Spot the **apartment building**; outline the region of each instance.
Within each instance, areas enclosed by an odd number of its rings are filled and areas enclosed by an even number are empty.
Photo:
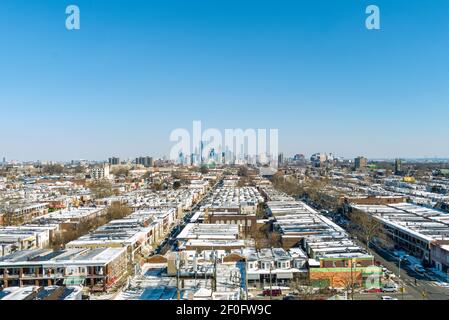
[[[128,253],[128,257],[131,262],[134,258],[134,255],[139,252],[151,250],[153,247],[167,231],[176,218],[176,210],[173,208],[158,210],[144,210],[136,211],[126,218],[111,221],[107,224],[100,227],[94,231],[88,234],[68,243],[65,248],[106,248],[125,247]]]
[[[299,248],[292,248],[288,250],[281,248],[266,248],[258,250],[250,248],[246,248],[242,250],[233,250],[231,254],[237,254],[242,256],[247,266],[247,272],[248,282],[250,286],[259,286],[264,287],[270,283],[273,285],[288,285],[293,281],[302,282],[308,277],[307,262],[307,256],[304,251]]]
[[[19,251],[1,258],[0,259],[0,283],[4,288],[11,287],[34,286],[39,287],[57,285],[57,286],[82,284],[96,291],[105,291],[120,279],[126,272],[126,250],[123,248],[100,248],[98,249],[70,249],[58,251],[40,249]]]
[[[20,250],[24,250],[40,248],[42,249],[48,247],[58,229],[57,226],[53,226],[49,225],[45,226],[35,225],[31,225],[15,226],[0,228],[0,257],[5,256]]]
[[[239,249],[243,248],[249,244],[249,241],[246,241],[239,238],[239,229],[237,225],[229,224],[200,224],[188,223],[177,237],[178,247],[181,250],[226,250]]]
[[[352,208],[360,210],[370,215],[382,223],[391,239],[392,239],[397,247],[402,249],[422,260],[424,264],[434,266],[443,271],[447,271],[449,266],[448,243],[449,245],[449,216],[440,211],[408,203],[398,203],[400,204],[378,205],[352,205]]]
[[[98,180],[109,179],[110,177],[110,169],[109,165],[108,165],[104,164],[106,165],[96,166],[90,169],[90,175],[91,179]]]
[[[204,204],[202,208],[204,211],[204,223],[225,224],[235,224],[239,226],[239,231],[242,236],[247,237],[257,231],[257,219],[256,214],[264,199],[257,189],[253,187],[244,187],[240,188],[230,187],[220,187],[215,190],[208,198],[204,200]]]
[[[53,300],[51,301],[60,300],[82,300],[83,292],[81,286],[48,286],[44,287],[30,286],[25,287],[10,287],[3,289],[0,293],[0,300],[6,301],[11,300],[17,301],[24,300]]]
[[[0,211],[2,214],[2,225],[16,225],[25,223],[30,221],[34,218],[44,215],[48,213],[48,208],[49,204],[46,202],[41,203],[33,203],[15,204],[11,204],[0,206]]]
[[[98,207],[86,207],[72,208],[55,211],[39,217],[32,220],[31,224],[40,225],[57,225],[59,230],[63,232],[71,230],[75,230],[78,226],[80,224],[96,218],[102,215],[106,214],[106,206],[100,206]]]
[[[374,266],[374,258],[352,241],[346,231],[339,226],[304,203],[290,198],[269,189],[265,189],[265,193],[268,199],[277,199],[267,202],[268,212],[273,216],[275,229],[281,233],[282,244],[285,249],[296,247],[302,248],[308,257],[307,263],[309,268],[309,280],[314,286],[325,287],[343,287],[347,285],[349,276],[352,283],[358,286],[379,287],[381,270]]]

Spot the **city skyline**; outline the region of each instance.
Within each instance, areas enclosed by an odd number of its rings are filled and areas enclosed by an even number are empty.
[[[417,1],[375,1],[381,12],[381,30],[366,30],[365,25],[367,1],[351,2],[313,1],[258,2],[257,7],[251,2],[223,1],[157,2],[130,1],[125,8],[118,2],[105,3],[76,0],[81,12],[81,30],[71,31],[65,29],[65,3],[50,1],[45,4],[5,0],[0,5],[0,37],[9,49],[0,51],[0,108],[4,116],[0,130],[0,155],[23,161],[42,159],[60,161],[75,159],[106,159],[112,155],[131,158],[143,153],[161,157],[168,154],[173,144],[169,140],[170,132],[177,128],[190,128],[192,120],[202,120],[207,128],[279,128],[279,151],[285,154],[331,152],[348,159],[361,155],[371,158],[402,158],[449,157],[449,130],[444,119],[448,118],[449,63],[445,54],[449,48],[446,40],[449,23],[445,17],[448,1],[421,2]]]
[[[117,159],[121,162],[115,163],[109,163],[113,165],[119,165],[125,163],[135,163],[138,158],[150,158],[156,161],[167,161],[179,164],[179,159],[169,159],[168,155],[156,156],[148,155],[143,157],[139,154],[132,156],[121,156],[117,154],[112,154],[104,158],[76,158],[63,160],[57,159],[37,158],[33,159],[18,159],[3,157],[2,156],[0,164],[25,163],[75,163],[79,162],[96,163],[108,163],[112,158]],[[449,157],[427,156],[429,157],[402,157],[398,156],[396,157],[365,157],[368,161],[393,162],[398,159],[411,162],[440,162],[444,163],[449,162]],[[305,162],[311,162],[311,157],[318,154],[332,155],[334,160],[353,161],[359,157],[364,157],[366,156],[360,154],[354,157],[343,157],[331,152],[320,152],[312,154],[294,153],[296,154],[286,154],[281,151],[278,155],[283,157],[285,161],[294,161],[295,156],[299,155],[304,156]],[[185,154],[185,159],[189,158],[193,155],[200,156],[196,154]],[[190,162],[186,162],[182,165],[190,165]],[[192,166],[198,166],[197,161]],[[243,158],[249,155],[243,154]],[[253,163],[243,163],[251,165]]]

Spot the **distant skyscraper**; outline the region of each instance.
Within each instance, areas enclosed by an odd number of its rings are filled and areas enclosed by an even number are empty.
[[[112,165],[119,165],[120,163],[120,158],[116,157],[113,157],[109,158],[109,164]]]
[[[215,159],[215,155],[216,155],[214,147],[213,149],[212,147],[209,153],[209,158],[211,159]]]
[[[305,156],[302,154],[295,154],[293,158],[293,161],[297,162],[301,162],[305,161]]]
[[[362,169],[366,167],[367,165],[367,158],[363,157],[364,156],[360,156],[356,158],[355,159],[354,161],[355,165],[355,169]]]
[[[5,164],[6,164],[6,157],[3,157],[3,159],[2,163]]]
[[[278,158],[278,165],[282,165],[284,161],[284,157],[283,153],[279,153]]]
[[[145,157],[140,157],[136,158],[135,163],[138,165],[142,165],[146,167],[153,167],[154,165],[154,159],[151,157],[147,156]]]
[[[202,166],[204,161],[203,152],[204,145],[203,141],[201,141],[200,146],[200,163]]]
[[[395,175],[401,175],[402,173],[402,163],[401,159],[395,159]]]
[[[320,167],[323,163],[327,161],[327,155],[322,153],[316,153],[311,156],[310,160],[315,167]]]

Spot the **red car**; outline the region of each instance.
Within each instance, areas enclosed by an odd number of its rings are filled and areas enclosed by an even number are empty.
[[[281,296],[282,294],[282,293],[281,289],[272,289],[271,292],[271,296]],[[264,295],[262,296],[270,296],[270,290],[264,290],[262,294]]]
[[[370,289],[366,289],[365,292],[368,293],[380,293],[383,291],[379,288],[368,288]]]

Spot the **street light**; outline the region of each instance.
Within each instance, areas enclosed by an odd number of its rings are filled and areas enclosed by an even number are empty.
[[[402,260],[409,255],[402,255],[404,256],[399,256],[398,271],[398,276],[400,280],[401,278],[401,268],[400,268]],[[404,300],[404,289],[405,289],[403,284],[401,280],[401,288],[402,300]]]
[[[402,255],[404,256],[399,256],[398,271],[398,277],[401,278],[401,264],[402,260],[408,256],[409,255]]]

